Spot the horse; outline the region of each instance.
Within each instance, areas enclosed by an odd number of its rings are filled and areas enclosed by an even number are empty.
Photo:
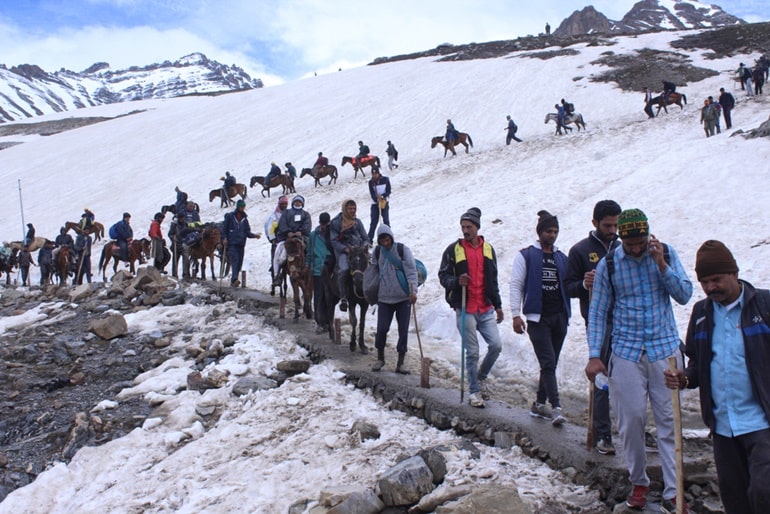
[[[165,215],[166,214],[170,212],[172,215],[176,215],[176,204],[172,204],[168,205],[163,205],[161,208],[161,213]],[[192,202],[194,207],[195,212],[200,212],[200,208],[198,204],[196,202]],[[191,203],[189,202],[184,202],[187,203]]]
[[[234,203],[233,198],[238,194],[244,201],[247,196],[247,188],[245,184],[238,183],[231,187],[228,192],[229,194],[226,200],[222,196],[223,188],[213,189],[209,194],[210,203],[216,198],[220,198],[221,202],[219,207],[225,207],[230,206]]]
[[[571,132],[572,128],[567,126],[568,125],[574,123],[577,127],[580,133],[581,125],[584,130],[586,129],[586,125],[581,114],[579,113],[573,113],[565,116],[564,121],[564,129]],[[546,125],[549,121],[553,121],[557,123],[557,134],[558,132],[558,113],[547,113],[544,122]]]
[[[364,341],[364,336],[365,318],[369,305],[364,296],[363,291],[363,278],[364,272],[369,264],[369,256],[368,247],[364,246],[360,247],[351,247],[348,255],[349,271],[351,278],[348,282],[347,298],[348,300],[348,311],[351,330],[350,348],[351,352],[355,352],[356,348],[356,326],[359,325],[358,341],[358,345],[362,354],[368,354],[368,350]],[[360,311],[360,322],[357,321],[356,312],[356,306],[358,306]]]
[[[285,316],[286,295],[287,291],[286,282],[287,276],[291,280],[294,302],[294,319],[298,320],[303,312],[308,320],[313,318],[312,303],[312,291],[310,270],[305,261],[305,245],[302,237],[289,237],[284,242],[284,249],[287,261],[281,267],[279,274],[281,284],[280,291],[280,305],[279,316],[282,320]],[[300,307],[300,291],[302,296],[302,307]]]
[[[265,191],[267,191],[267,197],[270,197],[270,189],[275,187],[282,186],[282,194],[292,193],[296,193],[296,192],[293,180],[289,175],[281,174],[271,179],[269,184],[265,184],[265,176],[254,176],[251,178],[250,187],[254,188],[255,184],[260,184],[263,188],[261,192],[262,196],[265,197]]]
[[[18,266],[18,255],[19,249],[13,247],[10,254],[7,259],[0,259],[0,277],[4,272],[6,275],[6,285],[10,285],[10,279],[14,268]]]
[[[68,276],[70,272],[73,262],[73,253],[68,245],[64,245],[59,248],[54,263],[54,270],[58,278],[59,285],[66,285]]]
[[[341,166],[343,166],[348,163],[349,163],[353,166],[355,174],[354,175],[355,179],[359,170],[361,172],[363,177],[366,178],[363,168],[368,166],[380,168],[381,167],[379,156],[369,155],[360,159],[361,162],[359,163],[356,157],[343,156]]]
[[[136,270],[134,263],[138,259],[140,264],[151,258],[151,244],[150,240],[146,238],[134,239],[129,242],[128,247],[128,261],[131,274],[134,274]],[[117,268],[120,257],[120,249],[117,241],[112,240],[107,242],[103,248],[99,263],[98,270],[102,272],[103,276],[103,281],[106,282],[106,270],[111,258],[114,260],[113,269],[113,273],[117,273]]]
[[[80,229],[80,223],[68,221],[64,225],[66,233],[67,231],[72,230],[79,234],[94,235],[94,240],[97,241],[101,240],[104,236],[104,228],[103,224],[95,221],[91,223],[91,225],[85,229]]]
[[[659,112],[662,108],[666,113],[668,112],[666,106],[669,105],[675,104],[679,106],[681,111],[683,108],[683,103],[687,104],[686,94],[681,93],[671,92],[666,102],[663,101],[663,95],[659,95],[650,100],[649,104],[650,106],[657,105],[656,116]]]
[[[215,223],[208,223],[202,227],[201,238],[198,244],[183,250],[187,252],[189,259],[189,264],[194,267],[190,272],[190,277],[196,277],[200,269],[201,280],[206,280],[205,265],[207,257],[210,260],[211,280],[216,280],[214,263],[216,250],[222,246],[222,233],[219,225]],[[199,266],[198,260],[201,261]]]
[[[38,236],[33,239],[29,244],[28,250],[31,252],[38,250],[43,247],[46,241],[46,238]],[[22,241],[12,241],[10,244],[11,249],[19,251],[22,249],[23,243]]]
[[[301,170],[300,179],[306,175],[312,176],[315,180],[315,187],[321,186],[320,179],[328,176],[330,179],[327,185],[331,185],[333,181],[336,184],[338,176],[337,168],[332,165],[319,166],[311,168],[304,168]]]
[[[436,136],[431,139],[431,148],[435,148],[438,144],[442,144],[445,148],[444,157],[446,157],[448,151],[451,151],[453,156],[456,156],[455,147],[458,144],[462,144],[465,148],[466,154],[469,153],[469,147],[473,147],[472,137],[468,133],[459,132],[457,137],[454,143],[444,140],[444,136]]]

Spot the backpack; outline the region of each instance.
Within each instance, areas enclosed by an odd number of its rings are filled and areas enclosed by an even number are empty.
[[[424,284],[428,274],[427,269],[423,262],[415,258],[415,262],[418,278],[418,287]],[[396,247],[399,257],[402,261],[404,257],[404,247],[403,243],[397,242]],[[379,260],[379,246],[377,246],[374,251],[375,259]],[[406,280],[404,276],[404,281],[400,283],[405,288]],[[403,266],[401,266],[399,271],[403,271]],[[399,279],[401,282],[401,277],[399,274]]]
[[[574,106],[572,103],[566,102],[565,105],[565,111],[567,115],[574,113],[575,109],[574,110]]]
[[[197,231],[192,231],[186,235],[183,241],[183,245],[188,247],[192,247],[198,244],[202,237],[201,233]]]
[[[108,234],[111,239],[117,239],[118,235],[117,223],[114,223],[109,229]]]

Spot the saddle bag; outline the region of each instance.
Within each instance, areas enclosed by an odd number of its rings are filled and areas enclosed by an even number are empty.
[[[194,231],[188,234],[184,237],[183,244],[184,246],[191,247],[196,246],[200,242],[202,237],[200,232]]]
[[[380,273],[379,266],[376,264],[371,264],[365,269],[363,277],[363,293],[366,300],[370,305],[374,305],[378,303],[378,298],[380,278]]]

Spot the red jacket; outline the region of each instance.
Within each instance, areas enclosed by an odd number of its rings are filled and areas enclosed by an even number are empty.
[[[151,223],[149,230],[149,237],[152,239],[161,239],[163,238],[161,230],[161,223],[154,219]]]

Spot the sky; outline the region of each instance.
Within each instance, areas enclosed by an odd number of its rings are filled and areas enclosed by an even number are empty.
[[[461,44],[513,38],[543,32],[546,21],[555,29],[569,14],[590,4],[613,20],[619,20],[634,4],[634,0],[545,0],[523,8],[521,3],[508,0],[483,0],[476,2],[453,0],[395,0],[388,2],[363,0],[150,0],[15,0],[0,2],[0,46],[4,65],[37,64],[48,72],[65,68],[80,72],[96,62],[109,62],[116,70],[176,59],[198,51],[224,64],[237,64],[267,85],[365,64],[379,57],[427,50],[443,43]],[[718,3],[728,12],[749,21],[770,21],[770,4],[763,0],[725,0]]]
[[[607,47],[575,45],[576,54],[542,60],[520,53],[477,61],[437,62],[430,58],[351,69],[272,87],[213,97],[192,97],[108,105],[44,116],[37,120],[104,115],[116,119],[49,136],[4,136],[0,142],[24,141],[0,152],[0,190],[14,193],[0,204],[0,232],[5,240],[20,238],[24,230],[15,196],[20,183],[26,222],[34,222],[38,235],[53,238],[65,220],[77,220],[86,206],[108,227],[129,210],[136,235],[145,235],[155,212],[174,201],[176,185],[200,203],[202,221],[220,221],[225,211],[206,199],[228,169],[242,182],[268,172],[271,160],[306,168],[322,150],[339,169],[338,183],[315,188],[307,176],[295,184],[315,222],[322,211],[337,214],[344,199],[356,199],[360,219],[369,226],[367,182],[341,163],[341,156],[354,154],[361,139],[383,158],[387,139],[399,149],[399,168],[384,173],[392,180],[391,225],[396,241],[404,242],[429,269],[428,279],[418,292],[417,310],[423,350],[433,361],[431,378],[459,392],[459,341],[453,313],[436,276],[443,249],[460,237],[459,218],[470,206],[482,209],[480,234],[496,248],[505,320],[499,326],[504,347],[488,381],[495,392],[533,402],[539,368],[528,338],[513,332],[508,290],[514,254],[536,240],[537,211],[545,209],[559,217],[558,247],[564,251],[589,234],[594,203],[607,197],[648,214],[652,233],[673,247],[696,287],[689,305],[673,307],[680,334],[684,335],[693,303],[704,297],[694,274],[695,253],[704,240],[720,239],[734,252],[742,277],[760,287],[770,287],[770,231],[764,217],[769,191],[766,166],[736,166],[735,162],[770,161],[768,139],[745,139],[733,133],[759,127],[770,115],[768,96],[749,99],[737,89],[729,71],[757,54],[710,60],[701,51],[687,52],[695,65],[716,70],[719,74],[680,88],[690,102],[648,121],[642,111],[643,94],[588,80],[607,69],[594,63]],[[165,405],[143,428],[109,444],[80,451],[71,465],[57,465],[0,503],[0,512],[60,513],[128,510],[128,506],[148,512],[234,512],[249,504],[255,512],[283,512],[299,497],[315,498],[328,485],[362,484],[370,486],[405,448],[455,437],[404,417],[343,382],[334,362],[328,362],[273,392],[256,393],[240,400],[228,395],[233,380],[245,374],[265,375],[285,356],[303,354],[286,333],[279,333],[232,304],[220,320],[209,316],[212,306],[149,309],[128,316],[132,335],[212,319],[189,341],[174,335],[173,345],[183,355],[138,378],[136,386],[104,400],[119,401],[138,395]],[[485,447],[482,462],[453,454],[451,483],[515,483],[532,502],[546,495],[574,502],[591,498],[540,463],[521,459],[517,452]],[[218,331],[220,322],[248,327],[226,361],[207,367],[229,370],[233,378],[226,388],[200,395],[181,388],[192,366],[183,349]],[[587,395],[585,330],[576,302],[557,373],[566,418],[575,419],[584,413]],[[707,139],[698,121],[702,100],[722,87],[735,94],[734,129]],[[249,287],[268,292],[270,247],[264,238],[247,242],[244,266]],[[587,130],[558,138],[543,117],[561,97],[573,103],[586,121]],[[430,148],[430,137],[441,134],[449,117],[475,141],[470,152],[444,158],[440,148]],[[611,51],[620,54],[643,48],[666,50],[675,33],[661,33],[618,39]],[[53,323],[61,310],[47,303],[27,313],[0,318],[0,331],[19,330],[47,315]],[[278,200],[250,189],[246,209],[254,231],[259,231]],[[360,445],[341,435],[358,418],[378,423],[384,439]],[[193,414],[198,402],[214,403],[224,411],[220,422],[206,431]],[[419,375],[417,340],[412,330],[406,360],[415,381]],[[506,113],[513,115],[523,142],[505,146]],[[687,411],[698,413],[698,391],[686,391],[681,402]],[[395,328],[389,333],[385,373],[393,373]],[[367,316],[366,344],[372,345],[375,316]],[[345,341],[350,329],[345,314],[338,312]],[[445,87],[460,77],[473,77],[458,88]],[[374,362],[374,355],[356,355],[364,363]],[[94,243],[94,267],[102,243]],[[538,88],[531,85],[535,74],[543,78]],[[510,93],[527,90],[526,99]]]

